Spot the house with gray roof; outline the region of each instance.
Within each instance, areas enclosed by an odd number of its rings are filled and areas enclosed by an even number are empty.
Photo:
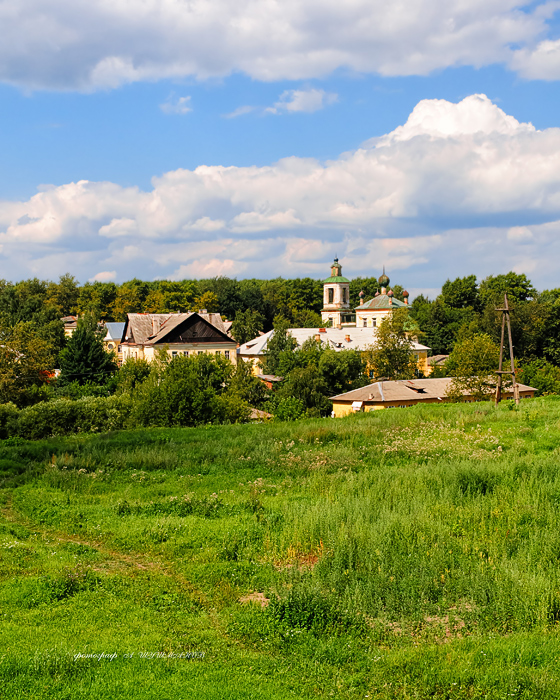
[[[353,412],[369,411],[391,407],[403,407],[412,406],[419,403],[442,403],[450,400],[447,394],[453,378],[422,378],[424,379],[379,381],[363,387],[332,397],[334,417],[341,417]],[[537,389],[526,385],[518,384],[520,398],[533,398]],[[476,399],[465,390],[463,402],[472,402]],[[513,392],[511,388],[503,394],[503,398],[513,398]]]
[[[191,356],[195,354],[205,354],[221,355],[236,364],[237,358],[237,343],[228,333],[231,323],[223,321],[219,313],[202,313],[189,312],[185,313],[155,314],[128,314],[123,330],[121,344],[123,361],[131,357],[153,361],[159,348],[165,348],[170,356]]]

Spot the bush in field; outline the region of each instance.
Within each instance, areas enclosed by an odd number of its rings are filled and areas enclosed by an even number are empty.
[[[22,410],[10,419],[11,433],[27,439],[39,439],[52,436],[83,432],[101,432],[124,428],[130,415],[131,402],[128,396],[114,397],[86,397],[75,401],[61,400],[40,403]]]
[[[14,425],[17,420],[18,410],[14,403],[8,403],[6,404],[0,404],[0,439],[5,439],[13,434]]]
[[[278,400],[276,404],[272,409],[277,420],[284,421],[291,421],[301,419],[305,414],[305,406],[301,400],[295,397],[286,397]]]
[[[230,362],[222,357],[205,354],[192,357],[177,356],[168,362],[154,364],[149,378],[138,387],[134,394],[133,420],[137,425],[152,426],[190,426],[215,422],[241,422],[247,420],[250,412],[248,404],[237,395],[226,396],[225,392],[229,385],[234,369]]]

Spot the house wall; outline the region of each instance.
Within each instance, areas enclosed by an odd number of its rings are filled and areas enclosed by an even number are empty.
[[[165,344],[155,346],[151,345],[147,346],[137,345],[122,344],[122,350],[123,362],[130,357],[134,357],[138,359],[145,359],[149,362],[154,360],[157,350],[163,347],[167,347],[168,356],[184,355],[186,352],[190,356],[198,354],[206,354],[226,356],[233,364],[237,364],[236,343],[232,342],[231,344],[223,343],[170,344],[166,346]]]
[[[122,347],[118,341],[112,340],[104,340],[104,347],[106,352],[115,354],[119,364],[123,362],[123,356]]]
[[[259,356],[251,355],[242,355],[238,355],[238,359],[251,364],[252,374],[256,376],[263,373],[263,371],[259,361]]]
[[[359,306],[356,312],[356,327],[379,327],[381,323],[386,317],[392,313],[392,309],[374,309],[376,310],[360,309]]]

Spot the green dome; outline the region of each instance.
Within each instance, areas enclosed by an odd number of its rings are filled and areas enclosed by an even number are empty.
[[[323,284],[334,283],[332,284],[345,283],[349,284],[349,280],[346,278],[342,276],[331,276],[323,281]]]
[[[384,274],[379,277],[378,282],[381,287],[386,287],[390,284],[390,280],[386,274]]]

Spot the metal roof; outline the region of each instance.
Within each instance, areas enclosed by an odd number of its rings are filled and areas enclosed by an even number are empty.
[[[428,378],[426,379],[379,381],[372,384],[332,397],[331,400],[349,402],[360,401],[366,403],[381,403],[427,399],[439,399],[444,400],[453,378]],[[518,384],[520,392],[537,391],[533,387]],[[464,394],[469,395],[465,390]]]
[[[193,315],[200,317],[212,325],[226,336],[232,323],[222,321],[220,313],[201,313],[187,312],[185,313],[155,314],[128,314],[126,326],[127,337],[123,340],[141,345],[152,345],[162,341],[174,329]]]
[[[125,322],[106,322],[105,327],[107,332],[106,333],[105,340],[121,341],[125,325]]]
[[[376,328],[347,327],[342,329],[332,328],[321,329],[317,328],[298,328],[288,329],[288,333],[296,340],[298,347],[302,346],[306,340],[319,336],[320,341],[336,351],[351,349],[362,351],[376,344]],[[237,354],[249,356],[260,356],[264,354],[269,340],[275,332],[272,330],[240,346]],[[416,342],[412,342],[412,351],[428,350],[429,348]]]
[[[409,306],[403,302],[386,294],[381,294],[360,305],[355,307],[355,311],[361,311],[371,309],[389,309],[400,308]],[[391,298],[392,302],[390,303]]]
[[[332,276],[323,280],[323,284],[333,283],[336,284],[341,283],[345,283],[349,284],[349,279],[348,279],[343,276]]]

